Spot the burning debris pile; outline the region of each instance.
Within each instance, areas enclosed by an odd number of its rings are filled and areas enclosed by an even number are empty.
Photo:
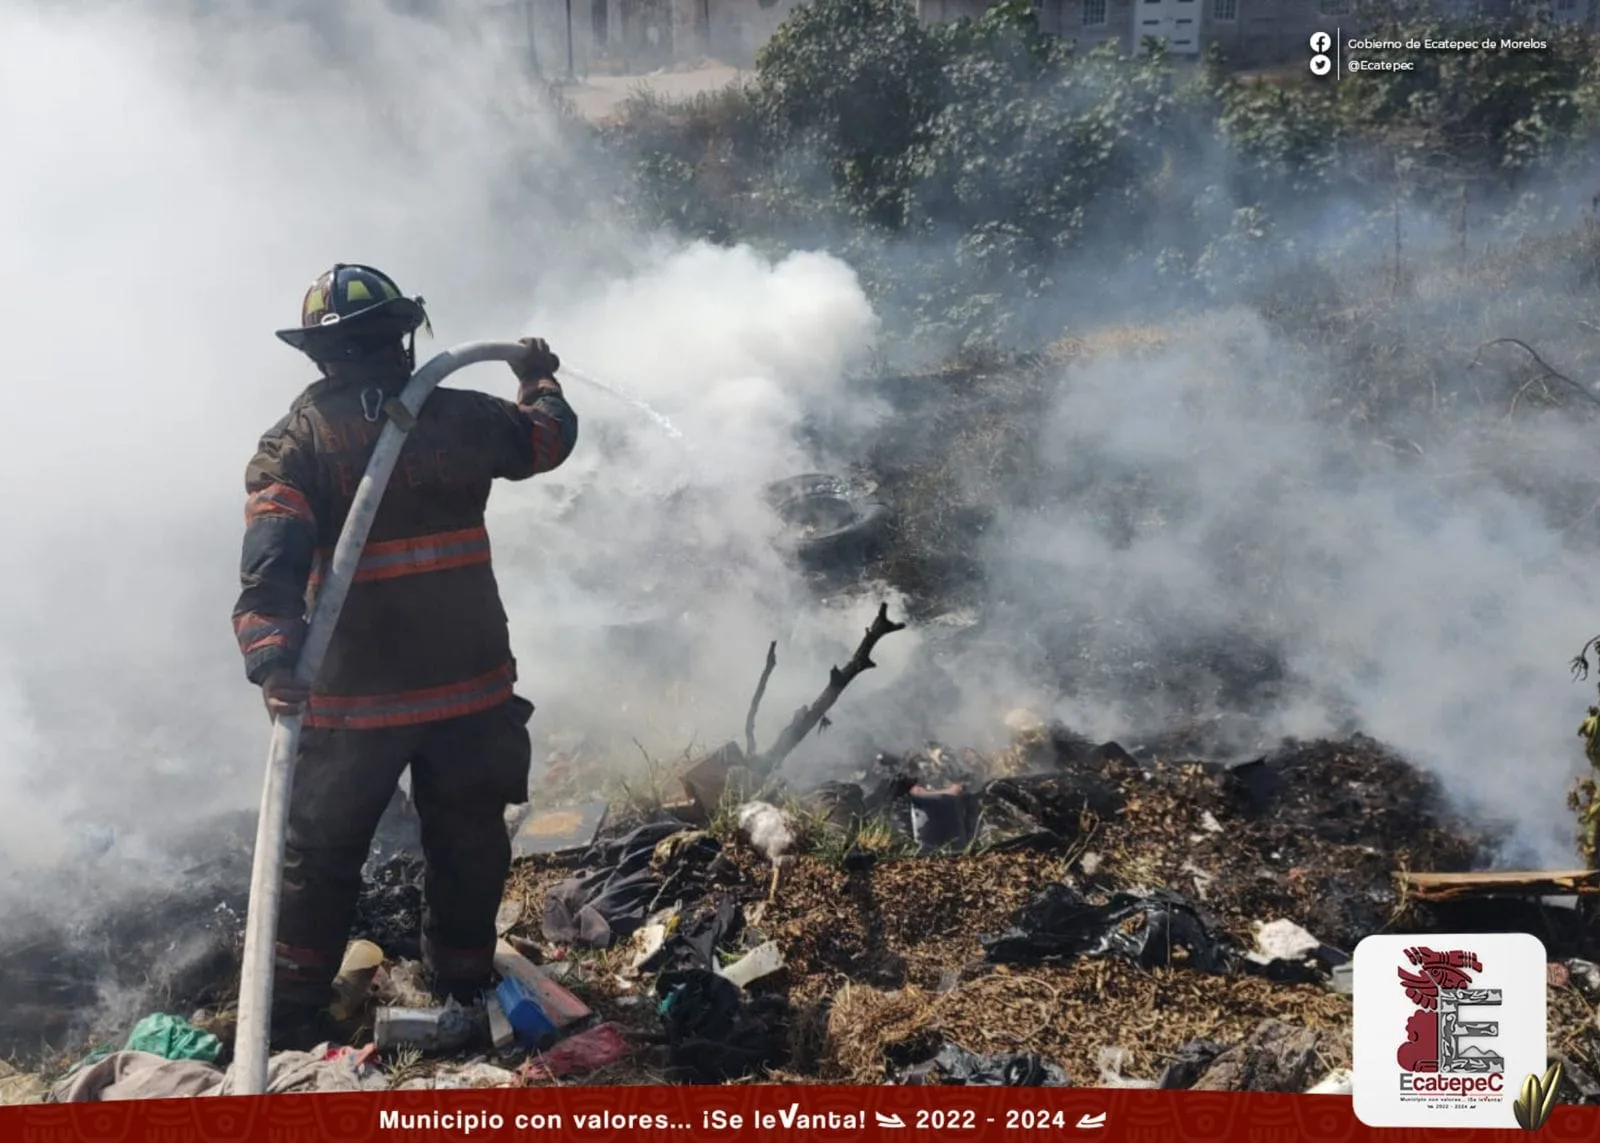
[[[1599,942],[1571,914],[1564,926],[1480,902],[1432,903],[1406,898],[1394,873],[1407,867],[1446,872],[1484,868],[1498,839],[1454,817],[1433,782],[1368,738],[1288,744],[1263,759],[1225,766],[1088,742],[1058,726],[1032,725],[996,755],[939,748],[874,760],[851,780],[802,791],[770,786],[759,803],[731,782],[719,802],[613,806],[603,822],[593,808],[532,805],[514,829],[519,859],[501,913],[501,988],[483,1014],[461,1013],[459,1037],[398,1025],[398,1010],[434,1006],[413,960],[419,872],[414,855],[399,853],[374,864],[356,938],[385,943],[352,1001],[351,1052],[329,1048],[324,1072],[303,1061],[279,1069],[302,1087],[478,1084],[730,1082],[765,1076],[785,1082],[1076,1084],[1305,1091],[1320,1081],[1337,1090],[1349,1058],[1348,952],[1371,931],[1536,928],[1563,963],[1552,968],[1552,1045],[1569,1063],[1569,1099],[1596,1097],[1592,1002],[1600,997]],[[234,965],[213,959],[210,980],[169,1002],[210,1001],[195,1026],[229,1040],[225,989]],[[87,998],[35,991],[35,1001],[58,1012],[13,1011],[40,1032],[71,1027]],[[95,1098],[82,1068],[59,1088],[63,1098]],[[185,1082],[213,1064],[184,1060]]]

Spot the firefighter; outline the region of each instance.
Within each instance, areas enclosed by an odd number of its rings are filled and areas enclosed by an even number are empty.
[[[322,568],[330,556],[386,416],[385,401],[399,393],[415,369],[415,335],[429,324],[422,299],[405,297],[389,277],[367,266],[339,264],[319,277],[304,296],[300,325],[276,335],[311,359],[321,373],[262,440],[246,471],[247,502],[239,597],[232,619],[249,681],[259,687],[272,717],[301,714],[303,727],[289,815],[274,982],[274,1046],[303,1048],[328,1037],[330,988],[347,942],[373,835],[403,772],[409,767],[425,859],[422,952],[436,992],[469,1003],[491,982],[496,915],[511,861],[503,811],[528,799],[531,703],[513,691],[517,676],[485,531],[485,508],[494,479],[523,480],[561,466],[574,447],[578,422],[555,377],[560,361],[542,339],[524,338],[525,356],[511,366],[520,386],[515,403],[473,391],[436,389],[404,442],[319,675],[308,690],[292,677]]]

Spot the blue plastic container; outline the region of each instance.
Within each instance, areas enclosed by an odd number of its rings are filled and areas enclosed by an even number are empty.
[[[536,1048],[555,1035],[557,1029],[539,1005],[530,990],[516,977],[505,977],[497,987],[496,996],[507,1019],[521,1044],[530,1049]]]

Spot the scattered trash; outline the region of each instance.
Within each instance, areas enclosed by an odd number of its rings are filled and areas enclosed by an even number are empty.
[[[170,1060],[192,1060],[213,1064],[222,1054],[223,1044],[216,1036],[198,1029],[181,1017],[157,1012],[145,1017],[136,1024],[129,1036],[125,1046],[126,1051],[149,1053]]]
[[[485,993],[483,1002],[488,1021],[491,1044],[498,1051],[503,1051],[511,1047],[515,1041],[516,1034],[495,992]]]
[[[1259,1024],[1247,1039],[1221,1053],[1190,1088],[1197,1091],[1305,1092],[1319,1064],[1318,1050],[1321,1038],[1316,1032],[1270,1019]]]
[[[377,970],[374,977],[373,992],[380,1003],[386,1006],[400,1008],[429,1008],[434,1006],[435,998],[428,984],[426,968],[419,960],[402,960]]]
[[[909,792],[912,839],[924,855],[948,847],[964,850],[972,843],[979,816],[978,799],[968,793],[963,785],[958,783],[939,790],[929,790],[919,786]]]
[[[513,857],[519,860],[538,855],[558,855],[581,852],[592,846],[604,824],[609,811],[609,802],[593,801],[577,805],[531,814],[521,822],[512,838]]]
[[[774,867],[769,896],[769,900],[780,888],[784,872],[794,860],[792,852],[796,843],[795,832],[792,823],[783,811],[766,802],[755,801],[742,804],[737,811],[738,828],[744,839]]]
[[[1182,1045],[1169,1059],[1156,1085],[1160,1090],[1187,1090],[1226,1048],[1224,1044],[1207,1040],[1193,1040]]]
[[[774,539],[777,548],[804,566],[818,571],[840,566],[857,566],[874,550],[891,518],[891,509],[853,481],[826,474],[806,474],[773,482],[766,487],[764,498],[783,524],[783,531]]]
[[[1332,1072],[1316,1084],[1307,1090],[1305,1094],[1314,1095],[1350,1095],[1352,1091],[1352,1072],[1348,1069],[1339,1069]]]
[[[494,960],[495,971],[504,979],[515,979],[555,1028],[563,1028],[590,1018],[591,1010],[584,1002],[501,939],[497,944]],[[512,1011],[506,1007],[505,1013],[508,1019],[512,1019]]]
[[[520,1071],[521,1080],[526,1083],[592,1073],[619,1061],[630,1053],[631,1048],[620,1027],[613,1023],[603,1023],[566,1039],[526,1063]]]
[[[1224,973],[1228,965],[1222,948],[1212,937],[1191,904],[1179,895],[1161,889],[1142,896],[1129,893],[1114,893],[1104,905],[1091,904],[1070,886],[1058,883],[1048,885],[1012,917],[1012,928],[1003,934],[979,938],[988,960],[993,963],[1021,963],[1071,960],[1078,956],[1119,955],[1147,968],[1173,963],[1172,950],[1182,948],[1187,954],[1186,964],[1206,972]],[[1125,931],[1125,923],[1142,915],[1144,922],[1133,934]]]
[[[411,1048],[426,1052],[452,1051],[466,1046],[473,1038],[475,1023],[469,1011],[452,1002],[442,1007],[432,1008],[412,1008],[384,1007],[377,1012],[374,1024],[374,1039],[379,1051],[387,1052],[402,1048]]]
[[[475,1061],[459,1067],[442,1068],[431,1077],[433,1090],[486,1089],[513,1088],[519,1086],[518,1073],[481,1061]]]
[[[1254,959],[1259,957],[1259,963],[1266,963],[1274,960],[1293,961],[1303,961],[1308,959],[1321,948],[1322,943],[1303,928],[1288,920],[1281,919],[1266,923],[1256,922],[1257,949],[1249,955]]]
[[[117,1051],[104,1056],[70,1073],[50,1090],[50,1101],[62,1103],[189,1098],[231,1094],[234,1078],[211,1063],[189,1059],[170,1060],[149,1052]],[[348,1092],[388,1089],[390,1078],[371,1062],[371,1052],[336,1048],[324,1043],[308,1052],[280,1052],[269,1059],[267,1094],[286,1094],[296,1092]]]
[[[652,963],[658,961],[668,937],[676,930],[681,914],[679,907],[674,906],[653,916],[633,937],[634,955],[624,972],[625,977],[636,976]]]
[[[864,793],[859,784],[835,781],[826,783],[809,794],[806,799],[807,808],[817,814],[829,825],[841,831],[849,831],[868,817]]]
[[[652,913],[667,905],[699,896],[704,887],[704,873],[721,853],[716,840],[702,834],[693,844],[679,845],[667,867],[654,862],[658,845],[668,837],[688,830],[682,822],[674,821],[643,825],[612,844],[594,847],[584,858],[585,872],[556,884],[548,891],[542,930],[551,943],[605,949],[635,933]]]
[[[743,932],[743,913],[734,897],[726,893],[719,893],[712,899],[698,903],[686,914],[680,913],[676,918],[670,935],[656,955],[644,964],[643,970],[651,972],[698,970],[716,970],[720,963],[719,950],[732,947]]]
[[[1354,964],[1334,966],[1331,974],[1330,985],[1333,991],[1345,995],[1353,995]]]
[[[1551,1061],[1561,1063],[1562,1073],[1558,1098],[1559,1102],[1593,1104],[1600,1098],[1600,1081],[1587,1067],[1582,1065],[1567,1052],[1552,1052]]]
[[[544,1011],[531,991],[516,975],[503,977],[497,987],[495,997],[518,1042],[530,1049],[541,1047],[557,1032],[557,1026]]]
[[[955,1044],[945,1043],[932,1061],[905,1070],[900,1081],[904,1084],[926,1084],[932,1082],[950,1085],[976,1085],[1022,1087],[1061,1087],[1070,1085],[1067,1073],[1056,1064],[1035,1053],[979,1056]]]
[[[1299,925],[1285,918],[1266,923],[1256,922],[1256,948],[1245,954],[1244,961],[1260,974],[1281,982],[1313,982],[1321,979],[1324,972],[1348,963],[1349,956],[1328,946]]]
[[[502,901],[496,913],[495,924],[497,937],[505,937],[521,918],[524,911],[523,903],[519,900],[508,899]]]
[[[618,971],[702,980],[659,1011],[675,1073],[710,1083],[709,1072],[757,1073],[773,1059],[809,1078],[820,1058],[825,1077],[867,1082],[1019,1083],[1032,1052],[1093,1083],[1101,1040],[1127,1044],[1144,1079],[1130,1079],[1126,1056],[1113,1071],[1116,1082],[1141,1086],[1262,1086],[1260,1076],[1222,1074],[1263,1069],[1246,1034],[1259,1014],[1281,1011],[1332,1038],[1349,1026],[1348,994],[1351,968],[1321,938],[1348,948],[1403,903],[1392,890],[1397,843],[1431,868],[1474,868],[1467,828],[1427,814],[1376,748],[1348,742],[1307,746],[1260,782],[1272,811],[1254,820],[1231,797],[1219,769],[1166,763],[1184,755],[1140,745],[1151,761],[1135,771],[1115,752],[1076,744],[1059,767],[1049,760],[1062,731],[1052,726],[1002,759],[936,748],[878,765],[806,797],[809,811],[840,826],[872,822],[862,855],[880,859],[869,876],[848,876],[852,855],[820,851],[781,902],[749,904],[751,862],[681,821],[652,821],[638,830],[604,828],[559,889],[550,891],[550,874],[566,861],[535,862],[516,871],[496,927],[522,965],[508,972],[559,1035],[594,1016],[571,992],[566,1023],[544,993],[565,976],[567,988],[596,987],[631,1027],[658,999],[636,980],[616,988]],[[1567,1041],[1594,1024],[1578,996],[1600,997],[1600,965],[1564,959],[1594,946],[1575,935],[1551,941],[1552,1029]],[[388,863],[357,935],[421,927],[413,866]],[[972,855],[948,862],[883,861],[911,840],[934,846],[944,810],[957,808],[975,790],[982,820],[945,823],[973,834]],[[370,989],[386,1008],[435,1008],[419,966],[400,946],[397,963],[372,975]],[[1150,979],[1119,962],[1162,965],[1168,960],[1217,972],[1243,966],[1253,977],[1157,979],[1156,1002],[1174,1015],[1134,1041]],[[792,1046],[773,1031],[790,1018],[768,977],[789,973],[815,1007]],[[78,984],[75,966],[56,977],[27,960],[15,975],[40,980],[38,1028]],[[194,1030],[216,1033],[202,1013],[227,1011],[223,991],[173,991]],[[551,937],[536,945],[510,936],[552,916],[599,934],[595,942]],[[488,1042],[517,1050],[517,1030],[497,999],[487,998],[480,1011]],[[978,987],[967,988],[963,946],[985,932],[983,964],[1006,1014]],[[1013,989],[992,966],[1068,960],[1111,956],[1117,962],[1016,972]],[[879,1006],[816,999],[829,974],[854,980],[849,995]],[[1417,906],[1417,931],[1432,931],[1464,907]],[[1292,971],[1317,985],[1274,995],[1273,974]],[[1226,947],[1220,933],[1245,931],[1259,917],[1249,954]],[[1095,823],[1091,802],[1116,796],[1124,812]],[[967,1079],[953,1064],[960,1044],[973,1050]],[[1336,1049],[1305,1080],[1314,1081],[1342,1056]],[[1072,887],[1044,888],[1067,864]],[[357,986],[341,999],[347,1010],[368,999]],[[626,949],[613,957],[587,958],[584,948]],[[1116,1035],[1096,1035],[1092,1021],[1101,1013]],[[3,999],[27,1009],[14,981]],[[723,800],[718,824],[740,803]],[[326,1064],[358,1067],[349,1053]],[[561,802],[590,796],[577,786]],[[1581,927],[1562,915],[1551,926]]]
[[[1105,817],[1116,813],[1123,798],[1114,783],[1094,775],[1050,773],[997,778],[984,785],[978,797],[977,844],[985,849],[1005,851],[1024,848],[1059,849],[1081,838],[1086,814]]]
[[[708,970],[694,969],[683,972],[662,974],[656,989],[661,1000],[658,1010],[667,1038],[671,1073],[677,1082],[716,1084],[754,1074],[780,1065],[787,1056],[789,1014],[788,1002],[774,996],[746,1000],[738,986]]]
[[[716,971],[723,977],[744,989],[756,981],[772,975],[784,968],[784,961],[777,942],[769,941],[758,946],[734,963],[720,967]]]
[[[1125,1070],[1131,1065],[1132,1053],[1125,1048],[1115,1047],[1104,1047],[1096,1054],[1100,1078],[1100,1086],[1110,1088],[1137,1089],[1148,1089],[1157,1087],[1156,1081],[1126,1077]]]
[[[360,940],[349,943],[333,984],[335,999],[330,1009],[337,1020],[350,1020],[365,1007],[372,993],[377,972],[383,965],[385,959],[382,949],[371,941]]]
[[[537,965],[541,974],[549,980],[558,983],[564,983],[575,976],[575,966],[569,961],[562,960]],[[526,952],[519,947],[515,950],[527,957]]]
[[[1586,1000],[1591,1002],[1600,1001],[1600,966],[1586,960],[1573,958],[1565,962],[1571,986]]]
[[[59,1103],[186,1098],[215,1094],[223,1081],[223,1073],[210,1063],[196,1060],[170,1060],[155,1053],[120,1051],[111,1053],[73,1071],[50,1090],[49,1101]]]
[[[686,793],[697,809],[703,821],[709,821],[716,817],[726,801],[731,798],[736,801],[742,797],[748,774],[744,753],[736,743],[729,742],[685,771],[680,780]]]

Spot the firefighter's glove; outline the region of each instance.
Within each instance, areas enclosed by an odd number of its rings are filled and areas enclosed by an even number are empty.
[[[292,671],[285,669],[279,669],[271,673],[263,682],[261,688],[264,702],[270,715],[274,718],[295,716],[301,714],[309,697],[309,688],[297,682]]]
[[[520,382],[529,387],[543,380],[553,380],[560,367],[560,360],[543,338],[527,337],[518,341],[527,350],[521,359],[511,362],[512,371]]]

